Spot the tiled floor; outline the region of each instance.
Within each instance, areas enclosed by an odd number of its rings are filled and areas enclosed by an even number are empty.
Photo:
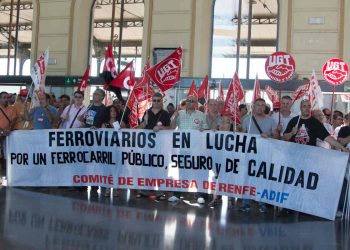
[[[270,207],[268,214],[260,214],[255,207],[248,213],[243,213],[238,211],[239,204],[235,202],[231,207],[225,198],[223,205],[213,208],[195,203],[190,195],[177,204],[170,204],[166,201],[159,201],[146,198],[137,198],[128,191],[120,191],[119,197],[109,198],[94,196],[90,197],[87,192],[82,192],[56,188],[44,189],[0,187],[0,250],[7,249],[85,249],[101,250],[120,249],[138,249],[142,250],[151,249],[215,249],[222,250],[235,249],[258,250],[297,249],[305,250],[316,249],[350,249],[350,225],[339,220],[330,221],[307,215],[296,213],[287,214]]]

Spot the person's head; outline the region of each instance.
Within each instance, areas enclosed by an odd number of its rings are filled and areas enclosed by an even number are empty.
[[[300,102],[300,106],[301,116],[305,117],[309,117],[311,113],[311,104],[309,100],[305,99]]]
[[[163,97],[161,93],[157,92],[158,93],[153,94],[152,99],[152,108],[161,109],[163,106]]]
[[[8,106],[8,93],[4,91],[0,93],[0,105],[5,106],[5,107]]]
[[[322,123],[326,122],[326,118],[322,110],[318,109],[314,110],[313,109],[312,116]]]
[[[28,90],[26,89],[21,89],[18,94],[19,101],[20,99],[22,103],[23,102],[24,102],[28,95]]]
[[[53,106],[57,107],[61,104],[58,102],[57,103],[56,97],[54,93],[50,93],[49,96],[50,94],[49,104]]]
[[[51,97],[48,93],[44,93],[39,95],[39,99],[40,105],[43,107],[47,107],[45,106],[49,105]]]
[[[179,110],[185,110],[186,108],[186,99],[182,100],[181,100],[179,108]]]
[[[102,104],[102,102],[105,96],[105,94],[104,90],[100,89],[96,89],[93,93],[93,103],[100,104]]]
[[[226,103],[222,100],[218,100],[217,103],[218,103],[217,107],[218,105],[218,113],[222,114],[221,113],[223,112],[224,108],[224,103]]]
[[[84,92],[82,91],[75,91],[73,95],[74,97],[74,102],[75,104],[80,106],[83,102],[84,98]]]
[[[326,108],[325,108],[322,110],[327,120],[328,121],[329,121],[331,116],[331,112],[330,109]]]
[[[344,115],[344,125],[349,125],[350,123],[350,113],[348,113]]]
[[[108,113],[107,118],[109,122],[111,119],[116,120],[118,116],[119,112],[115,106],[113,105],[109,106],[107,108],[107,115]]]
[[[8,97],[8,105],[12,105],[16,102],[17,94],[15,93],[11,94],[9,94]]]
[[[60,107],[64,108],[70,104],[70,97],[68,95],[64,94],[60,96],[59,99],[59,107]]]
[[[186,110],[195,110],[197,99],[195,96],[188,96],[186,100]]]
[[[338,112],[334,112],[333,117],[333,127],[335,128],[339,126],[343,125],[344,120],[341,112],[340,113]]]
[[[240,104],[239,107],[240,116],[242,117],[248,113],[248,109],[246,104]]]
[[[280,108],[280,112],[290,112],[292,104],[292,98],[289,96],[283,96],[281,99]]]
[[[260,98],[257,98],[253,106],[254,115],[264,115],[265,110],[266,106],[266,103],[264,99]]]
[[[208,102],[208,113],[213,114],[217,114],[218,112],[218,104],[217,100],[213,99],[209,99]]]
[[[167,111],[171,114],[175,112],[175,107],[173,103],[169,103],[167,106]]]

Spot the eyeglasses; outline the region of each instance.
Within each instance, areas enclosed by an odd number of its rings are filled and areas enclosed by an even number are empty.
[[[195,103],[195,100],[187,99],[186,102],[193,103]]]
[[[84,97],[81,96],[74,96],[74,98],[80,99]]]
[[[160,103],[162,100],[160,99],[153,99],[152,102]]]

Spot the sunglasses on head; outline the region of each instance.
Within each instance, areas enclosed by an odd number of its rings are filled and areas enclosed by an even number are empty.
[[[193,103],[195,103],[195,100],[187,99],[186,102]]]

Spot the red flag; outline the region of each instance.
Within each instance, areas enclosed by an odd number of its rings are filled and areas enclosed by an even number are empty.
[[[258,77],[258,75],[256,75],[254,86],[254,104],[256,100],[257,99],[261,98],[260,83]]]
[[[273,88],[268,85],[265,85],[265,90],[267,94],[269,99],[270,99],[273,104],[273,108],[279,108],[280,106],[280,102],[278,94]]]
[[[133,91],[139,103],[143,101],[147,100],[151,98],[155,92],[154,88],[151,86],[150,82],[150,78],[148,74],[146,72],[149,68],[149,62],[148,60],[144,68],[141,76],[135,85]]]
[[[88,78],[90,69],[90,65],[88,65],[88,66],[82,78],[82,79],[77,88],[77,91],[83,91],[87,88],[88,84]]]
[[[224,95],[224,91],[221,80],[220,79],[219,88],[219,92],[218,101],[224,101],[225,99]]]
[[[202,104],[203,105],[205,109],[203,110],[207,111],[207,103],[209,95],[209,86],[208,75],[206,75],[202,82],[202,83],[198,90],[198,102]]]
[[[133,61],[131,61],[131,62],[127,64],[125,68],[109,83],[109,86],[120,88],[124,88],[128,90],[132,89],[133,88],[135,84],[135,80],[134,75],[135,73],[133,65]]]
[[[196,84],[194,80],[193,79],[192,84],[187,95],[188,96],[195,96],[198,100],[198,95],[196,87]],[[196,106],[196,110],[198,110],[198,101],[197,99]]]
[[[138,103],[138,119],[140,119],[141,120],[144,114],[149,107],[150,101],[151,100],[145,100],[143,101]]]
[[[124,102],[124,100],[121,93],[121,89],[117,87],[112,86],[108,86],[117,75],[117,70],[116,70],[114,57],[112,51],[111,45],[109,43],[108,45],[107,52],[106,52],[103,70],[103,73],[99,75],[104,78],[105,82],[104,83],[104,87],[106,90],[113,91],[117,96],[120,101]]]
[[[131,95],[129,98],[128,104],[127,104],[130,109],[131,112],[129,117],[129,121],[128,121],[131,128],[136,128],[134,127],[138,126],[138,114],[137,101],[135,95]]]
[[[235,97],[235,87],[232,80],[231,79],[229,86],[228,92],[226,98],[222,115],[229,114],[231,114],[236,124],[239,124],[240,122],[240,118],[239,120],[240,115],[238,106],[238,102],[236,98]]]
[[[237,72],[236,72],[234,76],[234,80],[233,84],[234,90],[234,96],[236,100],[235,100],[237,104],[241,101],[243,100],[244,96],[244,91],[239,78]]]
[[[163,60],[149,69],[147,72],[154,83],[156,83],[160,90],[163,92],[171,88],[179,81],[180,81],[181,65],[182,55],[182,48],[180,47]]]

